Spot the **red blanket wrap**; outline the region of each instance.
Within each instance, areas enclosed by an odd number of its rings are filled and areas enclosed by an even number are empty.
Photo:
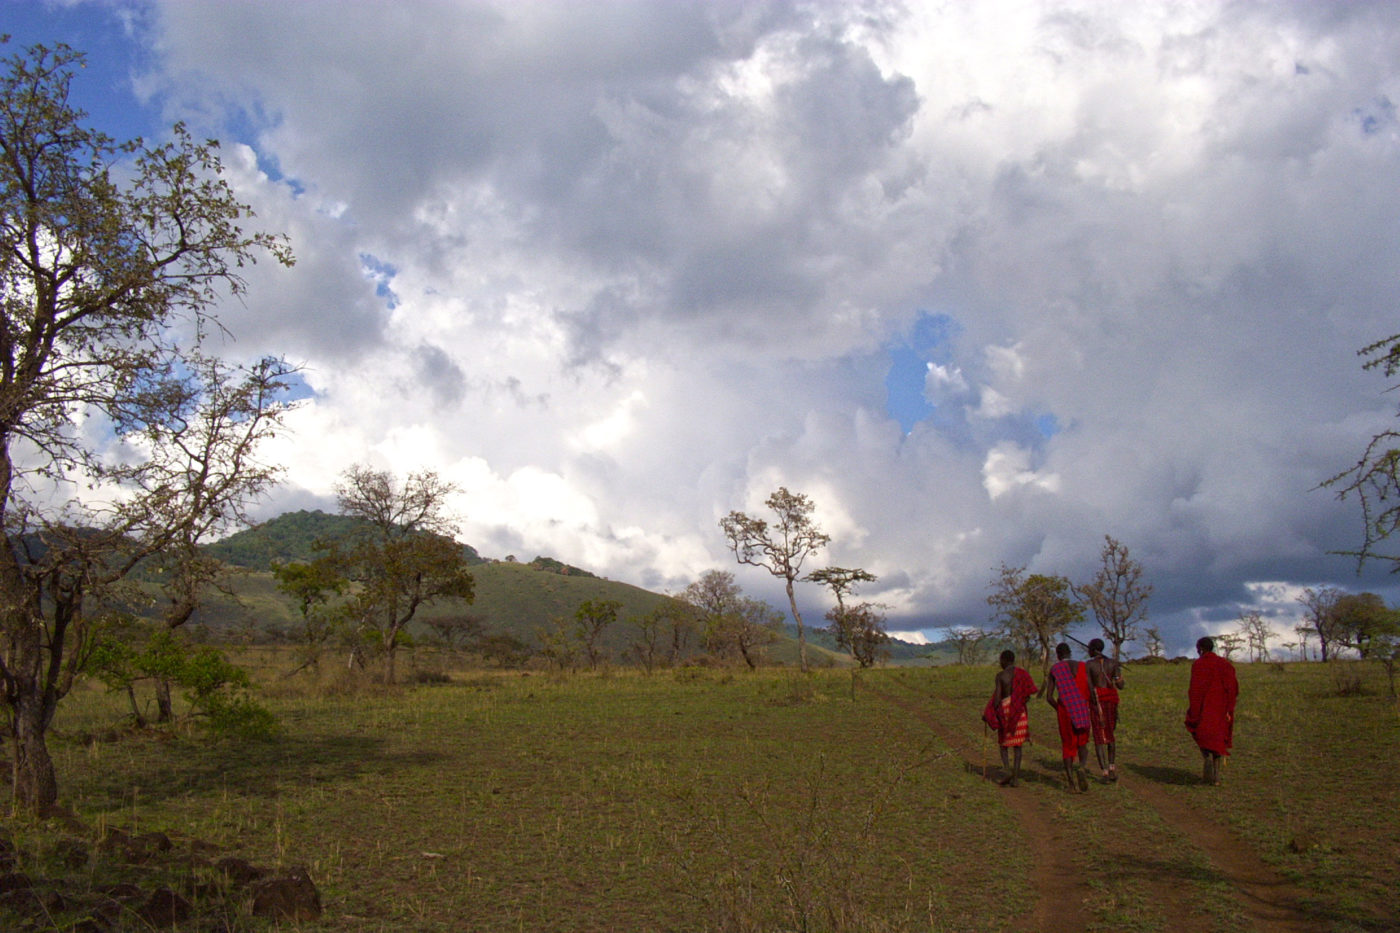
[[[1184,723],[1200,748],[1218,755],[1227,755],[1232,746],[1234,714],[1238,692],[1238,684],[1234,667],[1228,660],[1213,653],[1206,653],[1193,662],[1188,693],[1189,704]]]
[[[1087,745],[1090,737],[1091,719],[1087,668],[1082,663],[1072,665],[1066,661],[1060,661],[1051,668],[1050,675],[1055,681],[1057,700],[1057,717],[1062,746],[1062,757],[1066,759],[1075,757],[1079,749]]]
[[[983,714],[984,721],[998,732],[1001,747],[1014,747],[1024,744],[1029,734],[1027,701],[1038,691],[1032,677],[1023,668],[1013,668],[1011,692],[1003,697],[999,706],[989,699]]]
[[[1099,702],[1097,708],[1091,707],[1091,731],[1095,744],[1104,745],[1115,744],[1115,734],[1119,701],[1119,694],[1115,687],[1095,687]]]

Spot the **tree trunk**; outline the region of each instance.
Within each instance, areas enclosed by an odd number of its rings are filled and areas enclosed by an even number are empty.
[[[800,666],[803,673],[808,672],[808,660],[804,624],[795,600],[793,580],[789,577],[786,582],[786,591],[789,598],[791,608],[798,631]]]
[[[391,633],[385,648],[386,655],[385,664],[384,684],[391,685],[395,683],[396,669],[396,633]]]
[[[18,807],[41,816],[57,803],[57,783],[53,762],[46,745],[47,719],[43,697],[21,693],[14,702],[12,709],[12,734],[15,754],[14,769],[14,798]]]
[[[158,710],[156,719],[157,723],[169,723],[173,721],[173,709],[169,679],[162,677],[155,677],[155,694]]]

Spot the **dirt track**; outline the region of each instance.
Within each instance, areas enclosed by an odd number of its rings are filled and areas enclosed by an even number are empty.
[[[1166,774],[1129,756],[1119,759],[1120,781],[1101,792],[1127,792],[1146,804],[1208,859],[1210,877],[1235,892],[1237,912],[1254,930],[1299,933],[1331,929],[1325,919],[1310,917],[1302,906],[1302,892],[1269,866],[1243,841],[1196,804],[1169,791],[1166,784],[1183,782],[1179,773]],[[1060,750],[1026,747],[1021,787],[1005,789],[1005,803],[1012,810],[1033,854],[1032,885],[1035,891],[1034,904],[1021,916],[1014,919],[1007,929],[1045,931],[1082,930],[1093,920],[1088,906],[1095,893],[1087,881],[1088,871],[1075,856],[1076,840],[1064,838],[1070,832],[1056,811],[1066,790],[1063,775],[1054,767]],[[1100,844],[1122,849],[1104,853],[1122,873],[1131,874],[1147,891],[1157,919],[1167,931],[1208,931],[1220,927],[1191,909],[1181,896],[1170,867],[1142,859],[1130,840],[1116,839]],[[957,753],[966,772],[975,779],[993,781],[999,777],[994,748],[989,767],[983,762],[984,751],[967,744],[967,723],[976,713],[938,700],[926,704],[865,684],[867,691],[914,714]]]

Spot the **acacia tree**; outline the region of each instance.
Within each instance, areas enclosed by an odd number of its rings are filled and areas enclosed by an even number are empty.
[[[254,450],[278,423],[287,365],[273,359],[248,369],[220,366],[201,349],[217,322],[211,310],[221,295],[244,292],[239,270],[265,252],[284,264],[292,261],[284,238],[241,229],[250,212],[223,179],[215,143],[196,144],[178,123],[166,144],[121,143],[84,125],[85,115],[69,103],[69,88],[83,56],[68,48],[35,46],[6,60],[0,84],[0,534],[0,672],[14,752],[14,797],[20,806],[42,812],[57,800],[57,780],[45,739],[58,705],[88,660],[94,628],[122,580],[185,543],[237,523],[246,504],[270,483],[274,472],[256,463]],[[231,393],[248,404],[224,406]]]
[[[782,618],[770,606],[758,600],[743,596],[731,572],[711,570],[686,587],[677,598],[692,607],[699,617],[704,645],[709,652],[721,658],[740,658],[752,669],[756,668],[762,652],[778,639],[778,628]]]
[[[1328,662],[1334,654],[1340,640],[1340,632],[1337,608],[1340,601],[1346,594],[1338,588],[1327,586],[1316,588],[1305,588],[1302,594],[1295,600],[1304,607],[1306,627],[1319,639],[1321,661]]]
[[[326,561],[291,561],[275,564],[272,569],[277,589],[292,599],[296,605],[303,625],[296,636],[303,653],[298,671],[307,667],[318,668],[323,645],[330,637],[337,621],[343,617],[343,612],[338,612],[331,608],[332,600],[342,595],[347,583]]]
[[[958,664],[969,665],[981,663],[985,656],[985,645],[990,636],[985,630],[969,626],[960,626],[948,630],[949,640],[953,642],[958,654]]]
[[[406,627],[425,604],[449,596],[470,602],[474,596],[474,582],[463,547],[450,536],[455,527],[446,514],[446,500],[455,488],[430,471],[411,474],[400,486],[391,473],[357,465],[347,470],[337,491],[340,513],[363,521],[363,527],[344,540],[330,543],[327,560],[354,585],[349,616],[374,637],[385,657],[384,683],[394,683],[396,651]]]
[[[1153,587],[1143,581],[1143,568],[1141,563],[1131,558],[1127,547],[1106,534],[1101,553],[1101,565],[1092,581],[1075,589],[1075,593],[1092,612],[1106,639],[1113,645],[1113,659],[1121,659],[1123,644],[1139,637],[1139,626],[1147,617],[1147,602]]]
[[[1377,593],[1364,592],[1357,594],[1345,594],[1338,599],[1333,609],[1335,619],[1334,634],[1340,645],[1356,650],[1362,659],[1368,658],[1372,649],[1372,641],[1375,634],[1389,629],[1393,610],[1389,609]]]
[[[1259,612],[1252,610],[1241,614],[1240,621],[1241,632],[1247,644],[1251,660],[1257,662],[1267,661],[1269,654],[1268,642],[1273,634],[1272,628]]]
[[[1152,658],[1163,658],[1164,654],[1165,644],[1159,629],[1155,627],[1149,627],[1145,629],[1146,635],[1146,645],[1148,652],[1148,656]]]
[[[1241,650],[1245,644],[1245,639],[1241,634],[1233,632],[1225,632],[1214,637],[1215,645],[1223,656],[1228,660],[1232,659],[1235,652]]]
[[[737,511],[731,511],[720,523],[729,545],[739,563],[757,566],[784,580],[790,608],[798,631],[800,665],[803,673],[809,670],[803,620],[795,599],[795,582],[800,579],[802,565],[808,557],[828,544],[831,538],[819,530],[812,517],[814,505],[807,496],[781,487],[764,502],[778,517],[773,524]]]
[[[1068,629],[1083,618],[1083,609],[1072,597],[1073,589],[1068,580],[1061,576],[1034,574],[1027,575],[1024,567],[1014,568],[1002,563],[991,583],[992,593],[986,598],[993,611],[993,621],[1002,635],[1027,654],[1038,656],[1043,666],[1048,666],[1053,646]]]
[[[1400,555],[1383,553],[1380,548],[1400,527],[1400,431],[1390,428],[1373,436],[1354,465],[1324,481],[1321,486],[1334,489],[1340,501],[1354,495],[1361,508],[1363,530],[1361,547],[1340,553],[1356,557],[1358,569],[1368,560],[1382,560],[1400,569]],[[1388,380],[1400,373],[1400,333],[1374,342],[1358,351],[1364,370],[1379,369]],[[1325,646],[1322,659],[1327,659]]]
[[[583,648],[591,670],[595,670],[603,657],[601,639],[605,631],[616,623],[622,604],[616,600],[587,600],[580,604],[575,613],[576,630],[579,643]]]
[[[830,631],[840,648],[845,648],[861,669],[871,667],[887,650],[889,639],[881,607],[875,604],[862,603],[847,607],[844,601],[845,596],[853,593],[860,583],[877,581],[877,576],[862,569],[837,567],[833,566],[813,571],[805,579],[823,584],[832,590],[838,606],[826,613]]]

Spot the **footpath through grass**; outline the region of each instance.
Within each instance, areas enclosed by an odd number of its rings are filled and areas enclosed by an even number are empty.
[[[1163,930],[1163,885],[1204,929],[1237,929],[1240,915],[1204,854],[1124,787],[1141,781],[1196,800],[1309,893],[1324,930],[1395,930],[1392,887],[1400,865],[1399,721],[1393,703],[1377,695],[1337,697],[1332,673],[1319,665],[1241,665],[1242,695],[1236,750],[1221,788],[1198,787],[1198,756],[1181,726],[1186,667],[1130,668],[1120,740],[1124,782],[1072,798],[1057,783],[1050,711],[1037,704],[1028,767],[1038,775],[1013,792],[969,772],[968,761],[985,749],[979,714],[991,685],[992,668],[867,671],[860,676],[913,702],[904,707],[852,686],[851,673],[689,671],[568,676],[460,673],[449,684],[329,696],[303,694],[268,676],[265,698],[284,728],[272,740],[210,743],[193,735],[148,733],[86,741],[121,718],[121,703],[95,689],[74,697],[60,715],[54,747],[64,803],[91,827],[161,832],[263,865],[307,865],[325,904],[323,919],[283,930],[980,931],[1008,929],[1034,899],[1033,861],[1005,796],[1017,792],[1044,798],[1094,884],[1090,926],[1105,930]],[[57,829],[12,818],[9,828],[35,872],[52,873]],[[920,709],[966,724],[963,748],[939,740]],[[217,928],[193,919],[186,929],[264,929],[242,908],[223,909]],[[70,876],[74,885],[105,883],[111,874],[96,856]]]

